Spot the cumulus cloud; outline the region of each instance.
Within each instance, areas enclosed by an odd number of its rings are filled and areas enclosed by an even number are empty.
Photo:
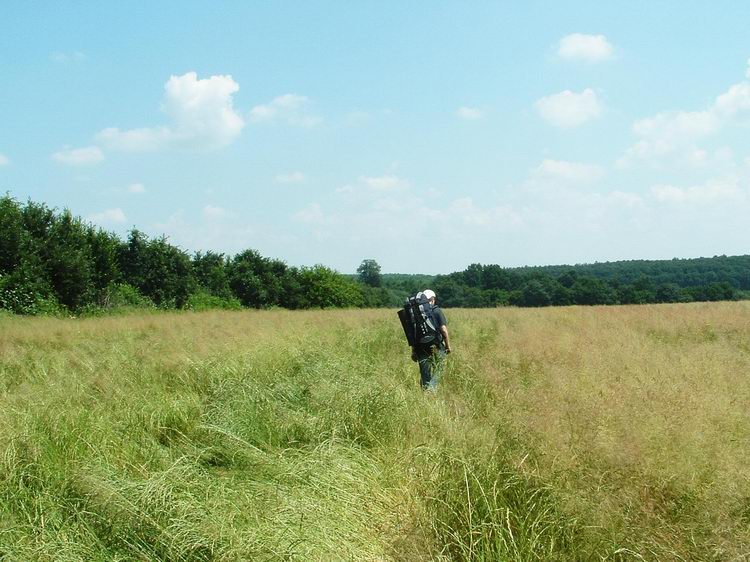
[[[102,161],[104,157],[102,150],[96,146],[90,146],[88,147],[69,149],[64,149],[52,154],[52,159],[63,164],[73,166],[84,166],[96,164]]]
[[[457,220],[460,224],[478,227],[489,227],[497,225],[512,226],[520,226],[523,222],[523,217],[510,206],[493,206],[477,205],[471,197],[463,197],[452,201],[444,212],[436,211],[442,215],[444,220],[449,220],[450,216],[455,221]]]
[[[171,121],[168,125],[122,130],[115,127],[106,128],[96,135],[98,141],[111,150],[134,151],[150,151],[168,148],[185,148],[203,150],[217,149],[231,144],[240,134],[245,124],[243,118],[234,110],[232,97],[239,89],[239,85],[228,75],[215,75],[205,79],[198,79],[196,72],[189,72],[181,76],[173,76],[166,82],[162,110]]]
[[[648,162],[654,165],[660,165],[666,161],[677,159],[681,163],[696,165],[703,165],[709,162],[709,155],[707,151],[698,147],[697,142],[720,133],[733,125],[745,123],[750,113],[750,81],[742,81],[718,96],[708,108],[695,111],[666,111],[634,122],[632,129],[638,140],[630,147],[616,163],[621,167],[627,167],[640,162]],[[716,154],[716,162],[725,160],[723,152]]]
[[[743,112],[750,110],[750,82],[744,82],[730,87],[728,91],[718,96],[712,109],[717,118],[731,118]]]
[[[574,162],[559,160],[545,159],[536,170],[538,176],[545,178],[560,179],[568,182],[579,183],[588,183],[596,181],[603,177],[605,171],[601,166]]]
[[[293,172],[279,174],[275,176],[274,180],[276,183],[287,184],[302,183],[305,179],[305,175],[301,172],[297,171]]]
[[[723,201],[739,200],[745,196],[739,185],[739,180],[735,177],[730,177],[710,180],[703,184],[684,188],[668,184],[652,186],[651,191],[657,201],[672,203],[684,203],[707,204]]]
[[[6,166],[10,164],[10,159],[6,156],[0,153],[0,166]]]
[[[564,128],[576,127],[600,116],[602,111],[602,105],[593,89],[588,88],[579,94],[568,90],[539,99],[535,104],[538,113],[547,122],[557,127]]]
[[[598,62],[607,60],[612,58],[614,51],[613,47],[604,35],[591,35],[578,33],[574,33],[566,36],[560,40],[557,53],[560,58],[568,60],[578,60],[586,62]]]
[[[93,214],[87,217],[87,221],[104,226],[122,224],[127,221],[126,215],[121,208],[113,208],[102,211],[102,212]]]
[[[128,185],[127,190],[130,193],[136,194],[145,193],[146,190],[144,185],[141,183],[135,183]]]
[[[477,108],[463,106],[458,108],[457,113],[458,117],[467,120],[476,120],[480,119],[483,115],[482,111]]]
[[[286,94],[277,97],[267,104],[262,105],[258,105],[252,108],[249,114],[249,121],[256,123],[264,123],[283,122],[292,126],[311,127],[317,125],[323,120],[320,117],[310,114],[308,110],[311,101],[305,96],[294,94]]]

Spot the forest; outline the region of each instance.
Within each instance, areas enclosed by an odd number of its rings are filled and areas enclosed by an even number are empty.
[[[750,256],[615,262],[566,266],[507,268],[497,265],[470,264],[465,270],[444,275],[383,274],[376,260],[364,259],[355,274],[345,275],[321,264],[299,267],[289,266],[282,260],[266,257],[251,248],[230,256],[212,251],[189,253],[170,243],[166,237],[151,238],[134,228],[124,240],[75,216],[68,210],[58,211],[33,200],[22,204],[7,194],[0,198],[0,308],[18,314],[90,314],[133,308],[188,309],[227,309],[280,307],[290,309],[349,307],[399,307],[407,295],[431,285],[445,307],[547,306],[617,304],[736,300],[750,297]]]
[[[509,305],[529,307],[577,305],[640,304],[747,299],[750,295],[750,255],[742,256],[662,260],[638,260],[576,265],[512,268],[503,268],[498,265],[471,264],[463,271],[435,277],[433,285],[444,306],[465,307],[492,307]]]

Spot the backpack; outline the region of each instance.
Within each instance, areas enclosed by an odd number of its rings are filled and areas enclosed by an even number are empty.
[[[439,344],[442,340],[442,336],[438,330],[433,314],[433,306],[421,291],[415,295],[408,297],[405,301],[404,307],[397,312],[405,333],[409,345],[413,347],[418,346],[430,346]]]

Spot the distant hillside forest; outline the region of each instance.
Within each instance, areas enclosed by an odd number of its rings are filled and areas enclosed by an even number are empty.
[[[464,271],[436,277],[432,285],[445,307],[491,307],[509,305],[528,307],[578,305],[665,303],[702,301],[736,300],[750,298],[750,254],[741,256],[649,261],[642,260],[611,262],[570,266],[555,266],[512,268],[503,268],[497,265],[472,264]]]
[[[293,267],[249,249],[232,256],[210,251],[190,255],[162,238],[150,238],[135,228],[123,240],[72,215],[67,209],[61,212],[30,200],[23,205],[8,195],[0,198],[0,309],[22,314],[95,313],[133,308],[191,309],[222,308],[267,308],[276,306],[291,309],[342,307],[400,307],[407,295],[431,286],[438,294],[441,304],[447,307],[544,306],[552,305],[680,302],[750,298],[750,256],[704,258],[688,260],[618,262],[588,265],[507,269],[494,265],[471,264],[465,271],[442,275],[381,274],[378,262],[365,258],[354,276],[341,274],[323,265]]]

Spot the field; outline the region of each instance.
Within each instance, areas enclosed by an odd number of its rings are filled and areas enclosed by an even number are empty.
[[[750,548],[750,302],[704,304],[447,311],[454,350],[437,394],[423,394],[397,319],[393,310],[291,312],[277,311],[174,313],[83,319],[0,317],[0,560],[485,560],[749,560]]]

